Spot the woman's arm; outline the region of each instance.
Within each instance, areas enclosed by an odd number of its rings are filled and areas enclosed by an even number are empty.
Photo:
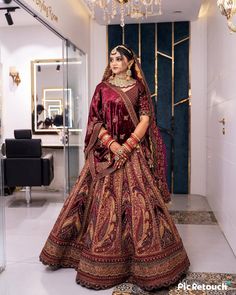
[[[99,140],[101,136],[101,135],[106,129],[102,126],[98,135]]]
[[[111,152],[114,152],[112,153],[116,154],[118,150],[122,147],[116,140],[115,142],[111,143],[109,148]],[[102,134],[103,134],[106,129],[102,126],[100,131],[98,135],[99,140],[100,139]]]
[[[140,117],[140,121],[136,127],[134,131],[134,132],[138,137],[138,138],[142,139],[146,133],[147,130],[149,126],[149,118],[151,118],[147,115],[141,115]],[[116,152],[121,146],[118,142],[115,142],[110,145],[110,148],[112,152]],[[100,139],[101,135],[106,129],[103,127],[101,127],[101,129],[98,135],[99,140]]]
[[[141,115],[140,117],[140,121],[136,127],[134,131],[135,135],[139,136],[137,137],[141,139],[142,139],[146,133],[147,129],[148,129],[150,120],[148,115]]]

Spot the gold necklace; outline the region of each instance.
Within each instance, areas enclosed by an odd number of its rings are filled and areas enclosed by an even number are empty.
[[[109,83],[118,87],[123,88],[131,86],[135,84],[136,82],[136,80],[131,77],[130,78],[128,81],[126,78],[126,74],[120,73],[122,74],[117,74],[113,77],[111,76],[108,81]]]

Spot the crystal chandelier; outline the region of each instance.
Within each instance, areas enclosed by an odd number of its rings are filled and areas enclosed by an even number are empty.
[[[236,32],[236,26],[233,22],[233,18],[236,14],[236,1],[234,0],[218,0],[217,3],[218,6],[220,10],[222,15],[224,15],[227,19],[227,23],[229,28],[232,32]]]
[[[103,11],[103,20],[110,24],[111,20],[120,12],[120,24],[123,28],[125,24],[125,16],[127,16],[135,19],[139,19],[145,17],[161,15],[162,13],[162,0],[88,0],[86,1],[91,11],[93,20],[95,17],[95,8],[96,6],[100,7]]]

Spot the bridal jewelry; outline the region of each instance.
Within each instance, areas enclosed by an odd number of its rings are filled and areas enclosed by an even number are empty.
[[[121,73],[123,74],[116,74],[112,79],[110,76],[109,81],[109,83],[118,87],[123,88],[131,86],[135,84],[136,82],[136,80],[131,77],[127,81],[127,77],[126,73]]]
[[[133,62],[132,60],[130,64],[129,62],[128,69],[126,72],[126,80],[128,80],[128,82],[131,78],[132,74],[131,68],[133,64]]]
[[[117,53],[117,48],[119,48],[119,47],[124,49],[132,55],[133,55],[132,51],[124,46],[125,45],[119,45],[114,48],[113,49],[111,52],[112,56],[113,55]]]
[[[130,69],[128,69],[126,73],[126,80],[130,81],[129,80],[131,79],[131,75],[132,73]]]

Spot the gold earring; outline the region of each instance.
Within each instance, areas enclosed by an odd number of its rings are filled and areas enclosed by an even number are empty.
[[[132,73],[130,67],[131,69],[132,64],[128,65],[128,70],[126,72],[126,80],[130,80]]]

